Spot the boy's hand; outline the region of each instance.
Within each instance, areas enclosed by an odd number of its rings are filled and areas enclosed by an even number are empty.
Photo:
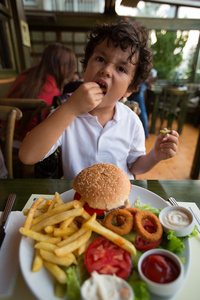
[[[160,133],[157,137],[153,148],[154,152],[155,159],[158,161],[164,160],[172,157],[175,156],[178,150],[179,140],[179,135],[177,131],[172,130],[170,134],[169,133],[165,134]],[[166,128],[163,130],[167,130]]]
[[[90,112],[91,111],[102,102],[104,96],[98,84],[94,82],[86,82],[81,85],[70,97],[66,102],[70,102],[70,106],[72,107],[75,114],[78,115],[82,113]]]

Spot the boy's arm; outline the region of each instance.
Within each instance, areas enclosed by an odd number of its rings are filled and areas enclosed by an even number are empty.
[[[34,164],[41,160],[56,142],[65,130],[73,121],[78,115],[82,113],[91,111],[95,107],[102,101],[103,95],[101,90],[98,84],[91,82],[83,84],[75,91],[71,97],[46,119],[27,134],[23,141],[19,151],[19,157],[21,161],[25,164]]]
[[[131,173],[136,175],[145,173],[152,169],[156,164],[162,160],[164,160],[172,157],[175,156],[178,150],[179,139],[179,135],[176,131],[172,130],[171,134],[168,134],[164,135],[160,133],[157,137],[154,146],[151,151],[146,154],[141,156],[135,161],[130,169]]]

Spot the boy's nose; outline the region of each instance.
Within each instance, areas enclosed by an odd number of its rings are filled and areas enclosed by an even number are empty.
[[[112,75],[111,67],[107,66],[104,66],[101,70],[100,72],[102,76],[103,75],[108,78],[110,78]]]

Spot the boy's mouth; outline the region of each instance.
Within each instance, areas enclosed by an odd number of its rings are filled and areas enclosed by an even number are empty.
[[[104,95],[106,94],[106,85],[101,82],[96,82],[100,87]]]

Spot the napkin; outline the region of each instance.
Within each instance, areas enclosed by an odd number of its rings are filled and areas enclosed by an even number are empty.
[[[200,241],[200,234],[198,234],[198,236],[194,238],[194,237],[190,239],[190,243],[191,263],[189,273],[183,289],[180,293],[176,300],[185,300],[190,299],[195,300],[199,300],[200,289],[199,278],[198,273],[199,275],[200,263],[199,257]],[[188,209],[193,213],[194,217],[194,221],[198,228],[199,230],[200,228],[200,222],[199,224],[200,216],[200,211],[196,203],[192,202],[178,202],[179,205],[184,207]]]
[[[14,211],[16,212],[11,212],[6,225],[6,235],[4,239],[3,243],[0,249],[0,296],[8,296],[12,294],[15,284],[19,269],[19,261],[18,256],[19,246],[21,235],[19,232],[19,228],[24,225],[25,217],[22,212],[18,211]]]
[[[197,203],[191,202],[178,202],[179,205],[184,207],[188,209],[193,215],[195,224],[197,227],[200,232],[200,211],[197,205],[195,204]]]

